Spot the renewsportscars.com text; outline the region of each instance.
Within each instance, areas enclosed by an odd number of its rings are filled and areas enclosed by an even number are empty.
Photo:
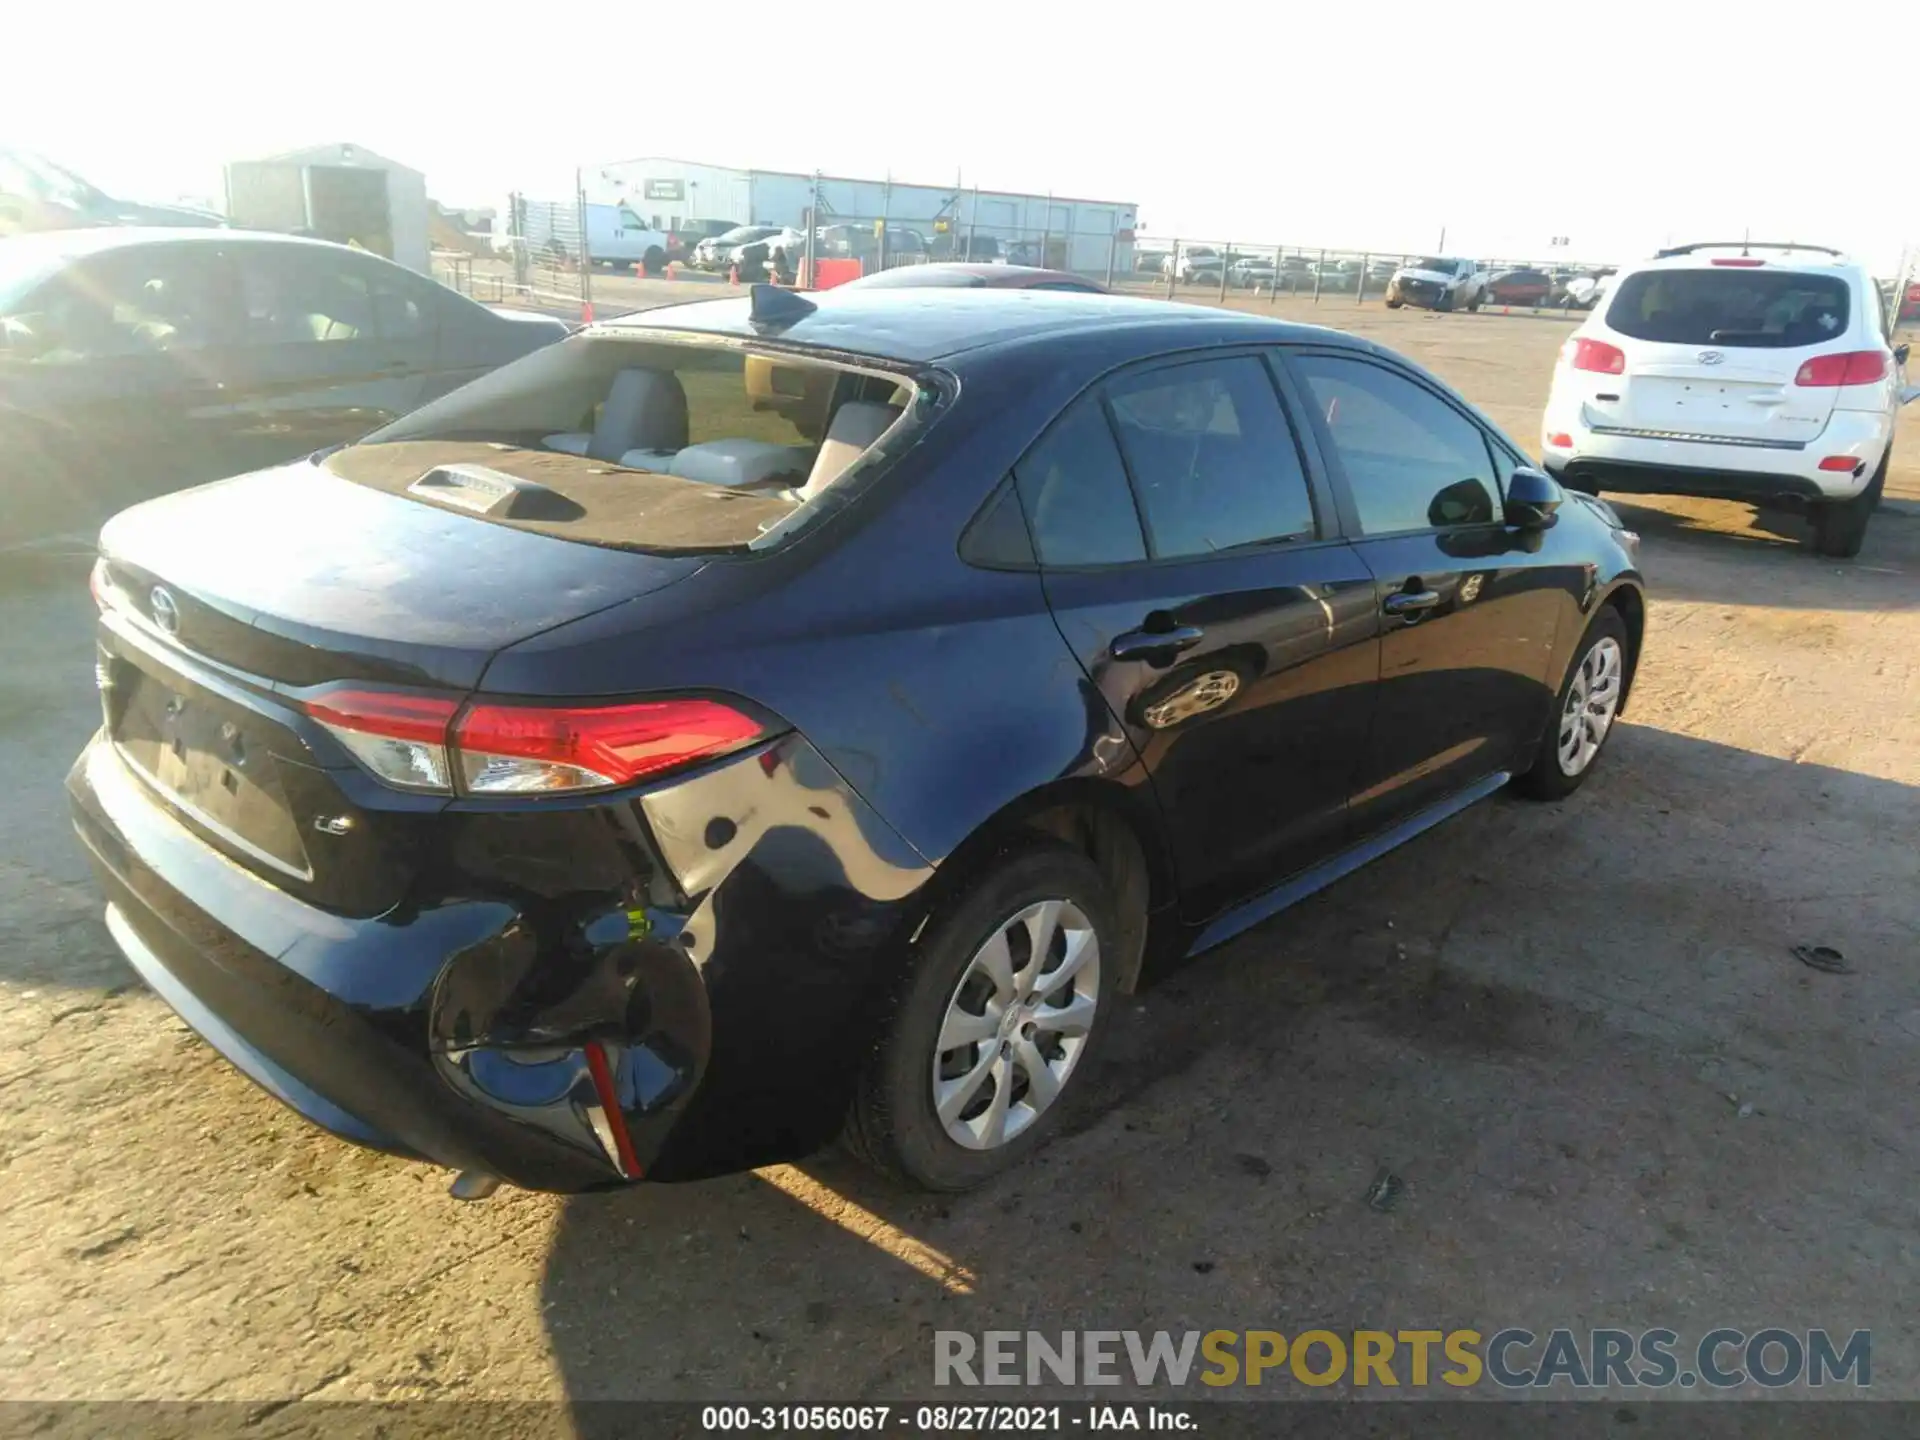
[[[1839,1341],[1827,1330],[1715,1328],[1686,1343],[1673,1329],[1554,1329],[1542,1334],[1512,1326],[1483,1335],[1479,1330],[1309,1330],[1290,1336],[1273,1330],[1149,1331],[935,1331],[933,1365],[935,1386],[1097,1385],[1251,1387],[1273,1384],[1406,1388],[1495,1386],[1511,1390],[1699,1387],[1724,1390],[1750,1383],[1767,1388],[1845,1386],[1863,1389],[1871,1385],[1871,1331],[1853,1330]]]

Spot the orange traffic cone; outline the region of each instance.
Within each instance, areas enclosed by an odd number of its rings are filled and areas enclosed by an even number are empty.
[[[733,286],[738,286],[740,282],[739,267],[737,263],[730,264],[728,278],[728,283]]]
[[[590,300],[582,300],[582,325],[591,325],[594,321],[593,307]]]

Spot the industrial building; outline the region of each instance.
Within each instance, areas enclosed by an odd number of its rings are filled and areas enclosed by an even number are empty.
[[[626,205],[656,228],[671,231],[696,220],[804,227],[809,210],[817,211],[819,226],[886,224],[961,241],[969,237],[998,240],[1005,251],[1019,245],[1018,259],[1086,272],[1130,269],[1136,204],[992,190],[958,183],[939,185],[737,168],[667,158],[643,157],[583,169],[581,181],[589,202]]]

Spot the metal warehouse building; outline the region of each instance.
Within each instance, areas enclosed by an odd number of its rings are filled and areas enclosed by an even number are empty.
[[[331,144],[280,154],[258,160],[231,162],[226,168],[227,214],[240,227],[310,234],[343,243],[352,242],[424,274],[431,274],[427,187],[423,174],[354,144]]]
[[[885,223],[916,229],[931,239],[940,231],[956,236],[992,237],[1004,245],[1024,241],[1033,262],[1089,272],[1130,269],[1136,204],[998,191],[954,184],[938,185],[736,168],[666,158],[644,157],[591,167],[582,171],[582,184],[590,201],[610,204],[622,202],[658,228],[672,230],[688,220],[709,220],[803,227],[809,208],[817,210],[819,225]]]

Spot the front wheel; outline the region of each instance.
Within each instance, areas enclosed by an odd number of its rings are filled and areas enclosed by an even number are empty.
[[[1573,793],[1590,773],[1614,727],[1627,683],[1628,635],[1619,613],[1610,607],[1600,611],[1588,629],[1556,700],[1553,714],[1536,747],[1530,768],[1513,782],[1522,795],[1541,800],[1559,800]]]
[[[1118,956],[1113,902],[1099,870],[1081,852],[1044,840],[1005,856],[941,908],[920,943],[882,1044],[867,1066],[847,1126],[848,1147],[871,1163],[932,1190],[970,1189],[1017,1164],[1057,1127],[1109,1022]]]
[[[1386,307],[1390,309],[1401,309],[1404,303],[1401,299],[1395,298],[1388,298],[1385,302]]]

